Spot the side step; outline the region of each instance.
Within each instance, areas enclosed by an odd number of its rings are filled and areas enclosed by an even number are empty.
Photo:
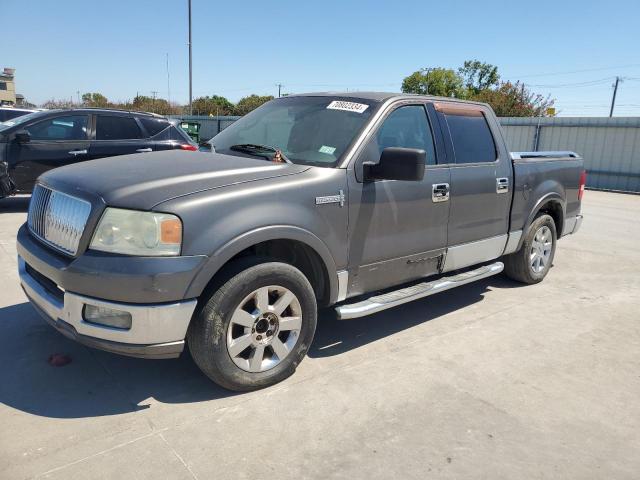
[[[501,261],[475,269],[454,275],[442,277],[432,281],[424,282],[397,290],[382,294],[373,296],[365,300],[351,304],[344,304],[335,308],[339,319],[344,320],[362,317],[447,290],[498,274],[503,271],[504,265]]]

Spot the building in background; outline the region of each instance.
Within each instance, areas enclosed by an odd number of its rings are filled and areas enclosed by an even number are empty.
[[[14,77],[15,69],[11,68],[4,68],[2,72],[0,72],[0,105],[16,105],[16,99]]]

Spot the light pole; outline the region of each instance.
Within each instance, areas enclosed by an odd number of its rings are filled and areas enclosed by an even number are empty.
[[[192,27],[191,4],[191,0],[188,0],[188,37],[189,59],[189,114],[193,116],[192,99]]]

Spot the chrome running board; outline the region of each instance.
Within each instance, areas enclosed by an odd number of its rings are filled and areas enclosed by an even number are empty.
[[[344,304],[335,308],[339,319],[344,320],[357,318],[375,313],[447,290],[498,274],[503,271],[505,265],[501,262],[496,262],[492,264],[483,266],[476,269],[450,276],[445,276],[429,282],[423,282],[404,288],[379,295],[375,295],[357,303]]]

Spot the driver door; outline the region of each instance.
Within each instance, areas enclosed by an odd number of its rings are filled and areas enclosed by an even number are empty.
[[[26,131],[30,134],[30,141],[26,143],[19,143],[14,140],[10,145],[9,164],[10,174],[16,185],[18,191],[27,193],[32,191],[35,181],[41,174],[51,169],[81,161],[86,160],[89,146],[89,142],[87,134],[88,115],[77,114],[48,118],[25,127]]]
[[[448,188],[450,172],[444,161],[444,150],[435,112],[430,104],[418,103],[403,103],[387,113],[368,139],[355,164],[355,174],[349,176],[349,281],[348,296],[353,296],[428,276],[439,272],[447,243],[447,226],[449,215]],[[424,178],[420,181],[381,180],[364,182],[361,175],[362,163],[368,161],[377,162],[383,149],[389,147],[421,148],[427,152]]]

